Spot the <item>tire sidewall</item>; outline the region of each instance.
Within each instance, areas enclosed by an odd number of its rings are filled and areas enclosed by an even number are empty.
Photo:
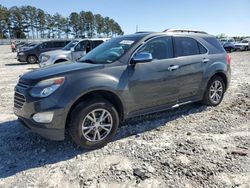
[[[220,104],[222,101],[224,97],[225,89],[225,84],[222,78],[218,76],[216,76],[212,78],[209,82],[206,93],[207,96],[206,97],[208,101],[208,104],[212,106],[216,106]],[[223,90],[222,95],[219,102],[218,103],[214,103],[211,99],[210,96],[209,92],[210,94],[210,89],[211,85],[216,81],[220,81],[222,84],[222,86]]]
[[[27,60],[29,64],[33,64],[37,62],[37,58],[35,57],[37,56],[32,55],[28,56],[28,60]],[[34,62],[30,62],[29,58],[30,60],[30,58],[34,58],[36,61]]]
[[[108,102],[100,101],[98,102],[90,103],[82,105],[76,110],[78,114],[74,117],[73,124],[72,126],[74,127],[73,131],[75,131],[73,139],[78,145],[87,149],[93,149],[101,147],[105,145],[112,140],[112,139],[116,133],[117,129],[119,125],[119,117],[117,112],[113,105]],[[82,131],[82,125],[83,121],[88,114],[92,111],[96,109],[99,109],[102,108],[106,110],[111,114],[113,121],[113,123],[112,128],[110,132],[103,140],[95,142],[92,142],[88,140],[83,136]]]

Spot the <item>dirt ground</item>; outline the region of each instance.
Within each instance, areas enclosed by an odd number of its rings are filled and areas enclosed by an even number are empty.
[[[100,149],[92,151],[85,151],[75,147],[70,138],[60,142],[50,141],[42,138],[29,130],[21,126],[12,110],[14,89],[20,75],[39,66],[19,63],[15,58],[16,53],[10,53],[10,46],[0,46],[0,187],[94,187],[110,187],[114,188],[131,187],[160,187],[164,188],[169,187],[250,187],[250,52],[232,52],[232,79],[230,87],[226,94],[223,103],[217,107],[208,107],[198,104],[187,105],[176,109],[132,119],[123,123],[114,141]]]

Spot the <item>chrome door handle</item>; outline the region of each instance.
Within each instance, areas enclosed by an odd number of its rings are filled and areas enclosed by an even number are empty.
[[[211,60],[207,58],[203,58],[202,62],[205,63],[209,62]]]
[[[179,65],[172,65],[168,67],[168,70],[171,71],[175,70],[179,68]]]

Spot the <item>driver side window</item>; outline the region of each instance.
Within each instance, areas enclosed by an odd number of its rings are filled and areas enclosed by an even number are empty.
[[[173,53],[172,38],[170,37],[162,37],[154,39],[153,39],[143,46],[137,53],[145,52],[150,53],[152,54],[153,60],[160,60],[164,59],[173,58]]]
[[[85,51],[85,41],[82,41],[78,43],[75,48],[75,51]]]

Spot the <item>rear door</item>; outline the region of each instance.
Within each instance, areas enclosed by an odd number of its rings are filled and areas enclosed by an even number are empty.
[[[177,64],[178,68],[175,72],[178,79],[179,92],[178,101],[181,102],[194,98],[198,95],[199,95],[200,87],[202,82],[203,74],[206,64],[209,61],[207,53],[207,49],[195,39],[190,37],[175,36],[174,39],[174,45],[176,61],[176,66]]]
[[[47,42],[43,42],[40,46],[40,53],[46,52],[52,50],[52,42],[50,41],[45,41]]]

